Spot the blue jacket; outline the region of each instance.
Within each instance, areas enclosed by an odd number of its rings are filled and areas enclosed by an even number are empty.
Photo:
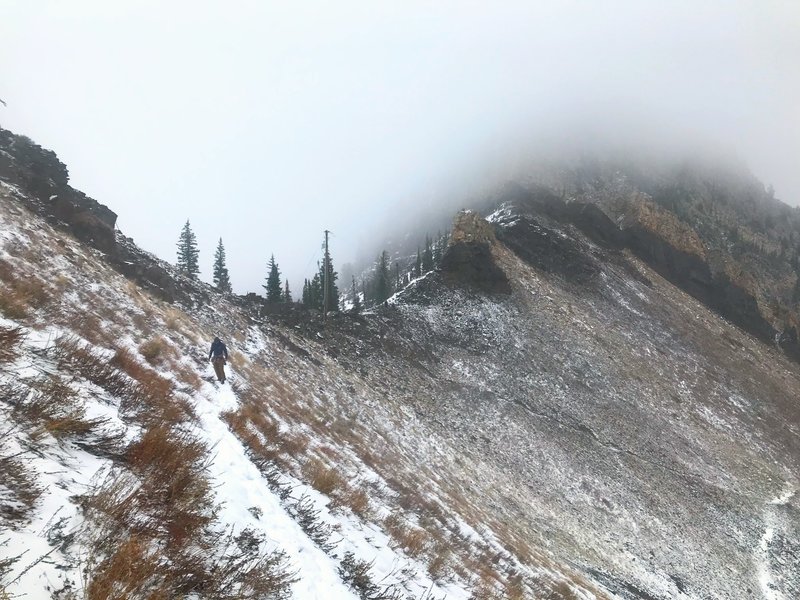
[[[222,356],[227,360],[228,358],[228,354],[227,349],[225,345],[219,338],[215,338],[211,346],[209,357],[210,358],[213,356],[217,357]]]

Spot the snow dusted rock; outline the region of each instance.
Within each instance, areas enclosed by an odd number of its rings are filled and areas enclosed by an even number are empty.
[[[496,265],[493,253],[493,247],[497,242],[493,226],[476,213],[469,211],[462,211],[456,216],[449,242],[441,261],[441,270],[451,282],[457,282],[462,285],[467,285],[488,293],[510,293],[509,282],[502,270]]]

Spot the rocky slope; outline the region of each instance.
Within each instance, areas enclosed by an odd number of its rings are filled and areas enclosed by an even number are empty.
[[[800,596],[800,516],[796,492],[800,463],[800,367],[771,338],[778,324],[746,286],[723,288],[705,238],[654,201],[614,191],[557,194],[535,186],[507,188],[486,210],[487,220],[472,212],[459,214],[439,269],[413,282],[382,307],[360,316],[337,314],[327,324],[299,308],[263,317],[260,307],[187,280],[122,236],[95,232],[114,225],[107,212],[52,175],[56,157],[13,135],[2,145],[2,323],[13,352],[2,359],[3,417],[11,426],[0,465],[41,484],[36,493],[24,485],[0,484],[4,506],[16,507],[0,514],[0,575],[7,594],[136,598],[162,590],[166,597],[425,598],[743,598],[788,599]],[[126,521],[109,501],[108,486],[134,478],[160,490],[144,458],[164,420],[206,468],[205,504],[222,508],[193,516],[212,530],[250,531],[249,544],[267,558],[281,555],[289,583],[246,597],[253,573],[236,575],[226,597],[208,571],[187,573],[184,587],[165,590],[165,579],[193,548],[210,544],[204,527],[175,538],[174,529],[141,529],[141,514],[177,524],[171,505],[143,505]],[[53,415],[30,416],[29,403],[47,396],[41,370],[71,390],[84,414],[105,421],[66,433]],[[205,345],[215,332],[230,340],[233,387],[220,390],[206,380]],[[121,589],[120,550],[146,547],[163,557],[131,592]],[[97,545],[98,534],[112,528],[116,544]],[[20,463],[19,452],[33,452],[40,459]],[[53,513],[66,517],[53,531]],[[59,193],[70,203],[55,207]],[[115,372],[134,388],[119,385]]]

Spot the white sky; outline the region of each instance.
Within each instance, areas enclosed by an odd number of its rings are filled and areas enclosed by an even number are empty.
[[[467,189],[480,164],[488,164],[542,129],[577,122],[599,124],[607,131],[648,128],[702,138],[739,154],[765,183],[774,185],[778,197],[796,206],[800,197],[800,2],[752,1],[417,2],[117,1],[0,0],[0,99],[0,124],[55,150],[70,169],[73,185],[119,213],[119,227],[141,246],[173,262],[180,227],[188,216],[200,241],[204,277],[209,277],[214,245],[222,235],[236,291],[260,291],[271,252],[290,277],[296,297],[303,277],[313,274],[324,228],[332,229],[335,267],[351,259],[378,225],[405,205],[407,212]]]

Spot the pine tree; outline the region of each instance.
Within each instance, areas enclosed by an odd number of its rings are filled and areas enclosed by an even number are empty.
[[[293,301],[289,285],[288,277],[285,281],[285,283],[283,295],[283,302],[287,304],[289,304],[293,302]]]
[[[389,269],[389,260],[388,253],[384,250],[381,254],[376,265],[375,284],[375,300],[377,304],[382,303],[390,297],[391,291],[391,277]]]
[[[196,279],[199,273],[199,252],[195,235],[191,229],[188,218],[179,236],[177,259],[177,266],[178,270],[185,273],[191,278]]]
[[[323,309],[324,297],[324,287],[323,283],[327,283],[328,291],[327,306],[328,310],[336,310],[339,304],[339,291],[336,285],[336,281],[338,277],[337,273],[333,268],[331,257],[329,252],[326,253],[319,271],[320,285],[320,290],[323,295],[320,299],[319,304],[320,311]],[[325,266],[327,263],[328,269],[327,279],[325,276]]]
[[[322,310],[323,298],[323,291],[320,273],[322,272],[322,268],[320,268],[320,272],[316,273],[311,280],[309,286],[309,306],[318,310]]]
[[[420,249],[418,245],[418,247],[415,264],[414,271],[414,275],[415,279],[420,277],[422,272],[421,269],[421,258]]]
[[[432,270],[434,266],[432,244],[430,237],[426,235],[425,250],[422,256],[422,271],[426,273]]]
[[[352,291],[353,301],[352,312],[356,314],[360,313],[362,309],[361,302],[356,286],[355,278],[353,275],[352,280]]]
[[[220,237],[215,254],[213,269],[213,284],[218,290],[224,293],[231,293],[232,291],[228,270],[226,266],[226,256],[224,247],[222,241]]]
[[[280,272],[273,255],[272,254],[268,266],[267,284],[263,286],[266,291],[266,301],[270,304],[280,303],[282,299],[282,289],[280,279]]]
[[[433,246],[433,262],[434,266],[439,264],[443,255],[446,241],[446,237],[441,234],[441,231],[439,231],[437,239]]]

